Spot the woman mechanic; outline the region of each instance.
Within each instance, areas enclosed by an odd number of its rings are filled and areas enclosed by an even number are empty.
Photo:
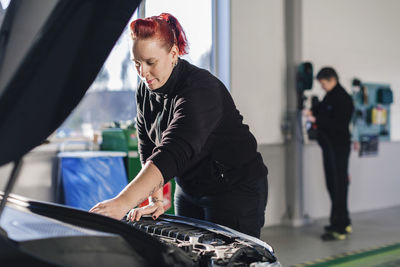
[[[90,211],[121,220],[127,212],[130,220],[139,220],[142,215],[151,215],[155,220],[164,212],[162,188],[172,178],[176,178],[175,210],[178,215],[214,222],[256,237],[260,237],[260,231],[264,223],[264,214],[267,202],[268,189],[267,178],[268,171],[261,156],[257,151],[257,142],[237,109],[230,94],[222,82],[206,70],[199,68],[178,57],[187,53],[188,46],[185,34],[178,20],[170,14],[164,13],[160,15],[133,21],[130,25],[132,41],[132,58],[141,81],[137,91],[137,126],[140,156],[142,164],[141,172],[115,197],[95,205]],[[133,208],[149,197],[150,205],[140,208]]]

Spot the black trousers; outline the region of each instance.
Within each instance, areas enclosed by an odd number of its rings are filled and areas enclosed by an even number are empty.
[[[175,211],[177,215],[208,221],[229,227],[233,229],[255,237],[260,238],[260,231],[264,224],[265,212],[268,194],[268,189],[267,176],[237,185],[232,191],[216,195],[209,196],[195,197],[191,196],[184,192],[182,188],[178,185],[176,186],[175,197]]]
[[[334,230],[341,232],[343,232],[347,225],[351,224],[348,209],[348,189],[349,183],[348,166],[350,151],[350,144],[345,144],[341,145],[333,144],[329,138],[325,136],[321,136],[318,141],[322,149],[323,160],[326,184],[331,201],[330,223]]]

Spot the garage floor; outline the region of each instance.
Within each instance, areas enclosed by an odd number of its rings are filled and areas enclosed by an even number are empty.
[[[327,219],[318,220],[308,225],[296,228],[284,226],[273,226],[262,229],[261,238],[273,247],[279,260],[283,266],[291,266],[348,252],[371,248],[371,249],[400,242],[400,207],[381,210],[352,214],[353,233],[344,241],[325,242],[321,241],[319,237],[322,232],[323,226],[329,223]]]

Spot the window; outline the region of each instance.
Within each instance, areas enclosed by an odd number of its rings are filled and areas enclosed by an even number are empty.
[[[95,80],[80,103],[73,112],[63,124],[56,132],[56,138],[68,138],[81,137],[92,138],[94,133],[101,131],[101,129],[108,126],[114,122],[124,122],[133,121],[136,116],[136,108],[135,93],[138,82],[137,75],[130,59],[130,43],[129,22],[124,31],[114,47]],[[129,21],[132,21],[138,17],[137,10]]]
[[[114,122],[121,122],[128,123],[136,118],[136,105],[135,94],[138,82],[137,75],[133,64],[130,59],[130,49],[131,43],[129,31],[129,24],[116,44],[102,68],[97,77],[81,102],[70,116],[56,132],[56,138],[92,138],[95,132],[100,133],[103,128],[108,126]],[[186,33],[189,44],[189,54],[184,56],[183,58],[200,67],[213,71],[212,48],[212,0],[172,0],[168,1],[162,0],[147,0],[142,2],[141,8],[138,8],[130,21],[139,17],[138,12],[145,12],[139,14],[145,17],[156,15],[166,12],[174,15],[181,23]]]

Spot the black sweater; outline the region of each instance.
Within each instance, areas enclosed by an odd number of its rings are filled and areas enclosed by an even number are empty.
[[[346,92],[342,86],[338,82],[337,86],[326,94],[323,100],[318,106],[315,113],[317,127],[319,132],[330,139],[333,145],[347,145],[350,143],[351,137],[349,130],[349,124],[351,120],[354,109],[353,101],[350,95]]]
[[[166,182],[175,177],[177,181],[187,193],[198,194],[215,193],[228,190],[230,185],[236,182],[258,177],[268,173],[257,150],[257,144],[247,125],[243,124],[243,118],[236,108],[232,98],[223,83],[210,73],[191,64],[180,58],[165,85],[153,91],[147,88],[144,83],[140,83],[137,93],[137,125],[139,144],[139,151],[142,163],[151,160],[161,172]]]

